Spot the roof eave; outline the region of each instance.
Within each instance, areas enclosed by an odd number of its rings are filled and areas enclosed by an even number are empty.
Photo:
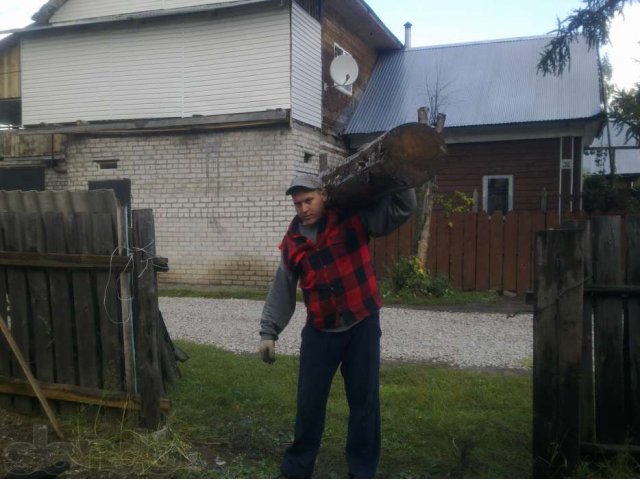
[[[202,12],[234,8],[263,3],[276,3],[280,4],[282,0],[232,0],[222,3],[206,4],[198,6],[146,11],[92,18],[85,19],[75,22],[62,22],[58,24],[50,25],[50,21],[55,12],[65,4],[68,0],[48,0],[50,1],[31,17],[36,22],[34,26],[13,30],[14,32],[34,30],[40,29],[44,27],[48,28],[111,22],[120,21],[141,19]]]
[[[397,38],[378,16],[365,0],[354,0],[356,4],[360,5],[361,8],[364,9],[374,22],[380,29],[390,42],[389,50],[400,49],[404,48],[404,44]]]
[[[602,113],[590,117],[527,122],[460,126],[445,126],[443,134],[447,143],[470,143],[513,140],[528,138],[550,138],[559,136],[579,136],[585,138],[585,145],[590,144],[603,121]],[[358,133],[352,132],[344,135],[349,141],[352,148],[357,148],[385,132],[376,132]]]

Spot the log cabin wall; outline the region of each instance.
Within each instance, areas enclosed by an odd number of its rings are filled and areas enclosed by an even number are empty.
[[[451,162],[438,176],[438,195],[449,195],[457,191],[461,191],[471,196],[476,189],[478,193],[479,211],[483,210],[483,176],[513,175],[513,211],[540,210],[540,193],[545,189],[548,195],[548,210],[553,211],[558,210],[559,179],[561,148],[561,138],[549,138],[511,141],[456,144],[448,145]],[[579,186],[579,182],[574,182],[574,187]],[[579,192],[578,188],[573,192]]]
[[[323,2],[322,39],[322,58],[323,84],[333,85],[330,75],[330,65],[335,55],[334,50],[336,44],[351,55],[357,62],[359,69],[359,76],[353,86],[351,95],[345,93],[337,88],[328,88],[323,93],[323,131],[328,134],[341,133],[360,96],[363,92],[377,60],[378,54],[375,47],[369,42],[364,41],[359,35],[365,35],[369,33],[366,28],[362,27],[366,19],[357,20],[359,14],[356,10],[350,11],[348,5],[352,2],[345,2],[341,4],[342,0],[327,0]]]

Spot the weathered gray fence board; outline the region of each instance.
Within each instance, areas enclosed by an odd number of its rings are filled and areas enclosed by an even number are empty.
[[[54,374],[53,334],[46,272],[42,269],[27,269],[27,277],[29,288],[29,296],[31,311],[31,329],[33,336],[33,342],[35,366],[34,376],[41,381],[50,382],[55,381]],[[25,222],[25,251],[44,253],[44,234],[41,215],[37,213],[28,213],[24,216]]]
[[[0,375],[11,375],[11,351],[9,345],[3,335],[0,335]],[[4,267],[0,267],[0,316],[7,322],[8,320],[7,311],[7,295],[6,270]],[[9,395],[0,395],[0,409],[10,407],[12,403],[11,396]],[[0,250],[4,250],[4,239],[3,232],[0,228]]]
[[[579,413],[576,407],[580,397],[579,381],[582,351],[582,310],[575,305],[581,305],[583,292],[583,267],[582,232],[578,230],[539,231],[536,237],[535,264],[535,278],[536,300],[534,319],[534,350],[533,383],[534,411],[533,432],[534,476],[549,476],[555,469],[564,465],[575,466],[579,458]]]
[[[31,362],[32,355],[28,321],[28,295],[26,272],[19,268],[7,268],[8,301],[10,306],[10,330],[18,346],[27,362]],[[0,215],[0,219],[5,235],[5,248],[9,251],[22,251],[24,246],[23,237],[23,223],[20,215],[13,213],[5,213]],[[14,407],[19,413],[28,414],[32,412],[32,406],[35,406],[30,398],[15,396],[14,401]],[[12,357],[12,375],[18,378],[26,378],[16,359]],[[33,371],[33,365],[29,366]]]
[[[134,295],[134,324],[138,389],[142,399],[142,416],[143,424],[148,428],[156,429],[160,421],[160,407],[159,402],[163,389],[158,349],[158,326],[159,312],[158,308],[156,274],[152,265],[152,258],[155,254],[155,233],[153,214],[151,210],[134,210],[132,216],[135,268],[134,273],[137,279]]]
[[[72,276],[73,296],[78,364],[79,382],[80,386],[92,387],[96,388],[100,387],[100,376],[98,368],[99,355],[98,346],[99,331],[95,313],[95,302],[91,274],[83,271],[73,271]],[[90,216],[86,213],[76,213],[71,217],[69,226],[72,233],[69,238],[74,240],[69,246],[72,253],[90,253]]]
[[[625,417],[624,360],[623,355],[624,349],[623,308],[621,296],[599,296],[594,302],[595,402],[597,442],[602,443],[619,443],[624,441],[626,432]],[[621,281],[620,241],[621,221],[620,216],[592,217],[593,265],[593,283],[601,285],[619,285]]]
[[[580,375],[580,401],[579,405],[580,419],[580,440],[587,442],[595,442],[594,382],[593,361],[593,304],[591,296],[583,296],[582,342],[582,357]],[[590,222],[586,220],[570,220],[563,222],[563,228],[573,228],[581,230],[584,260],[584,275],[585,287],[592,283],[592,255]]]
[[[138,215],[136,273],[122,272],[123,258],[111,254],[121,254],[128,250],[124,239],[126,231],[118,223],[116,199],[112,191],[88,192],[0,192],[0,250],[5,250],[0,263],[0,312],[8,321],[12,334],[37,378],[54,388],[71,391],[75,388],[86,388],[82,391],[101,392],[126,391],[132,395],[137,390],[141,395],[143,425],[152,428],[159,426],[161,407],[166,410],[169,404],[163,396],[163,372],[169,384],[179,375],[170,338],[162,325],[158,307],[155,256],[155,234],[152,211],[143,211]],[[30,413],[36,405],[24,392],[30,392],[21,370],[11,357],[5,341],[0,337],[0,390],[7,393],[0,396],[0,408],[13,406],[22,413]],[[61,411],[70,413],[78,407],[70,402],[96,403],[89,396],[57,395]],[[137,368],[133,361],[133,348],[125,355],[123,321],[126,316],[130,329],[126,339],[131,344],[135,334]],[[134,281],[136,304],[133,309],[128,308],[130,275]],[[140,318],[129,319],[130,311],[135,311]],[[119,292],[119,282],[124,279],[127,285]],[[127,297],[124,303],[119,300],[121,293]],[[112,259],[115,263],[113,270],[108,269]],[[137,376],[138,388],[132,383]]]
[[[124,377],[122,338],[122,330],[117,293],[117,275],[115,271],[96,271],[95,276],[96,283],[102,353],[102,382],[105,389],[112,390],[122,390]],[[107,214],[93,214],[91,218],[92,222],[92,234],[93,244],[92,253],[102,255],[115,255],[116,242],[114,236],[114,229],[111,222],[111,216]]]
[[[630,404],[631,436],[636,443],[640,441],[640,297],[632,296],[628,299],[629,357],[629,372],[631,399]],[[626,258],[627,284],[634,285],[640,285],[640,216],[627,216],[626,223],[627,253]]]
[[[71,278],[67,270],[60,269],[49,269],[48,273],[50,293],[51,313],[53,331],[56,383],[73,385],[77,384],[77,368],[75,360],[72,303]],[[67,253],[67,243],[65,237],[65,217],[62,213],[46,212],[43,216],[44,227],[46,243],[45,248],[47,253]],[[64,413],[71,413],[76,410],[75,406],[68,402],[61,402],[59,404],[60,411]]]

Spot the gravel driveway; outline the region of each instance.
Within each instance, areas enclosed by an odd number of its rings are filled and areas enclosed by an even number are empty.
[[[383,359],[436,362],[463,367],[480,367],[521,368],[532,358],[532,315],[528,313],[508,318],[505,313],[495,313],[455,312],[385,307],[381,313]],[[160,308],[171,337],[175,339],[185,339],[204,344],[210,344],[238,353],[256,353],[259,337],[259,321],[264,302],[251,300],[180,298],[160,297]],[[298,303],[293,319],[277,341],[277,352],[298,354],[301,328],[304,324],[304,304]]]

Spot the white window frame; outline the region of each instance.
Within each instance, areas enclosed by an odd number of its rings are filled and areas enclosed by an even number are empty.
[[[346,86],[341,86],[334,83],[335,89],[349,96],[353,96],[353,84]],[[334,42],[334,58],[340,55],[348,55],[352,57],[352,55],[338,44]]]
[[[508,202],[508,212],[513,211],[513,197],[514,175],[488,175],[483,177],[483,211],[488,213],[488,186],[490,180],[499,179],[506,179],[509,181]]]

